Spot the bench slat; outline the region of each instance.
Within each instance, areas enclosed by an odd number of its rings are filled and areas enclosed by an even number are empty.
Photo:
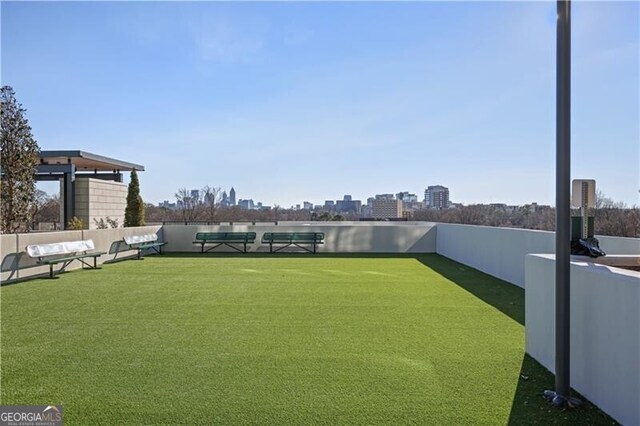
[[[135,235],[127,236],[123,237],[124,240],[126,244],[130,245],[154,242],[158,240],[158,238],[157,234],[146,234],[144,235]]]
[[[208,252],[222,245],[225,245],[237,251],[247,253],[247,244],[252,244],[255,242],[256,234],[255,232],[201,232],[196,233],[195,240],[197,240],[192,243],[201,245],[201,252],[203,253]],[[236,244],[243,244],[243,250],[233,245]],[[205,245],[212,245],[214,246],[205,251]]]
[[[27,252],[30,257],[38,258],[48,256],[62,255],[80,252],[84,252],[95,249],[95,246],[92,240],[82,240],[80,241],[72,241],[56,243],[31,245],[26,247]]]
[[[254,243],[256,236],[256,232],[208,232],[206,233],[196,233],[196,235],[194,243],[205,243],[209,242],[214,243],[224,242],[245,243]]]
[[[302,243],[306,242],[313,243],[321,243],[324,239],[324,233],[317,232],[306,232],[304,233],[264,233],[262,241],[264,243],[282,243],[297,242]]]
[[[315,254],[318,245],[324,244],[324,233],[320,232],[295,232],[291,233],[281,232],[269,232],[263,234],[262,243],[269,243],[270,251],[272,253],[278,252],[290,246],[296,246],[304,250]],[[274,250],[273,244],[280,244],[283,246]],[[306,244],[313,246],[312,250],[302,246]]]
[[[30,257],[38,259],[37,264],[49,266],[49,277],[54,278],[54,264],[63,263],[61,270],[65,269],[73,260],[78,260],[82,263],[92,268],[97,268],[97,258],[107,252],[94,252],[95,246],[92,240],[82,240],[78,241],[71,241],[56,243],[30,245],[25,248]],[[92,266],[84,261],[85,258],[94,258],[94,263]]]

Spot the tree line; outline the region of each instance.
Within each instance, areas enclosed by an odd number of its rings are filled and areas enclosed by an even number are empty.
[[[546,206],[524,205],[511,211],[500,206],[486,205],[468,205],[453,209],[435,210],[420,210],[415,212],[413,219],[427,221],[476,225],[492,226],[554,231],[556,224],[556,215],[555,208]],[[594,217],[595,234],[625,237],[640,237],[640,209],[636,206],[629,208],[622,202],[617,202],[598,191],[596,195],[596,206],[591,213]],[[571,213],[577,217],[581,214],[576,210]]]

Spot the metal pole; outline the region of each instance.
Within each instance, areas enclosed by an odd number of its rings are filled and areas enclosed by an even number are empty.
[[[556,220],[556,375],[556,393],[565,398],[569,397],[570,387],[570,276],[570,235],[569,231],[570,219],[570,93],[571,73],[570,49],[571,45],[570,32],[570,0],[558,0],[557,5],[558,14],[557,31],[557,71],[556,94]]]
[[[555,392],[546,390],[545,395],[555,406],[563,407],[577,405],[578,401],[570,398],[570,219],[570,156],[571,58],[571,0],[557,0],[556,101],[556,253],[555,336]]]
[[[588,198],[588,184],[586,181],[581,183],[581,194],[582,200],[581,209],[582,223],[581,238],[584,239],[588,238],[589,236]]]
[[[71,165],[70,169],[64,173],[64,198],[63,202],[64,206],[64,217],[62,218],[63,222],[63,229],[68,229],[68,225],[71,220],[75,215],[75,166]]]

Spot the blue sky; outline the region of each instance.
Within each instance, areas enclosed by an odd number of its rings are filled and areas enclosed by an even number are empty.
[[[288,207],[306,200],[319,203],[348,194],[363,200],[375,194],[408,191],[422,195],[427,185],[448,185],[453,202],[554,203],[555,143],[555,2],[491,2],[351,3],[87,2],[15,3],[2,1],[1,83],[13,86],[42,149],[79,149],[141,164],[147,169],[140,175],[143,198],[150,203],[170,199],[179,187],[234,186],[239,197]],[[574,2],[573,9],[572,177],[593,178],[608,197],[637,205],[640,174],[639,2]]]

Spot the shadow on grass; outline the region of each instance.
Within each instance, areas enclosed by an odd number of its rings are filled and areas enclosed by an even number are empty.
[[[574,390],[573,395],[578,397],[584,403],[579,409],[558,409],[551,406],[542,396],[542,392],[547,389],[554,389],[554,375],[529,355],[525,354],[522,363],[518,384],[513,401],[508,424],[513,426],[528,425],[618,425],[617,422]]]
[[[426,266],[495,308],[524,326],[524,318],[525,294],[524,289],[484,273],[465,265],[436,254],[423,254],[413,256]]]
[[[554,389],[554,375],[528,354],[524,354],[508,422],[509,425],[617,425],[618,423],[583,397],[574,391],[574,395],[579,397],[584,403],[581,408],[571,410],[553,408],[543,397],[543,390]],[[423,264],[503,313],[524,326],[525,306],[525,292],[522,288],[486,274],[465,265],[436,254],[426,254],[414,256]]]

